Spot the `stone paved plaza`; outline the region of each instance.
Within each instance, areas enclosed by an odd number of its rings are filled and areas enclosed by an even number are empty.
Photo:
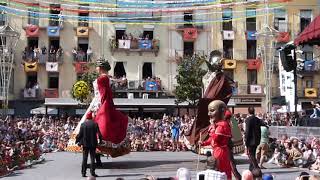
[[[189,152],[134,152],[130,154],[122,157],[111,159],[104,157],[102,159],[104,163],[102,168],[95,171],[100,176],[98,179],[114,180],[118,177],[122,177],[126,180],[137,180],[147,175],[152,175],[158,177],[167,177],[174,176],[178,167],[185,167],[191,170],[193,175],[193,179],[196,179],[197,159],[198,158],[196,154]],[[8,177],[2,178],[8,180],[76,180],[83,179],[80,172],[82,155],[68,152],[61,152],[57,153],[45,154],[46,161],[44,163],[36,165],[31,168],[18,171]],[[272,165],[266,164],[267,169],[262,172],[274,174],[276,180],[294,180],[299,173],[307,169],[289,168],[280,168]],[[238,163],[238,168],[241,172],[248,168],[248,162],[246,157],[241,156],[237,156],[236,159]],[[201,155],[199,169],[204,168],[204,160],[207,158]],[[89,168],[87,171],[87,175],[89,175]]]

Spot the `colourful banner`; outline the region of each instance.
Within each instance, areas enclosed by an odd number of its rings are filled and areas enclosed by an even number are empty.
[[[150,40],[139,40],[139,49],[151,49],[152,45],[152,41]]]
[[[33,62],[31,63],[25,62],[24,64],[24,68],[25,72],[37,72],[38,68],[38,63],[37,62]]]
[[[88,37],[89,35],[89,28],[87,27],[78,27],[77,30],[76,35],[79,37]]]
[[[197,28],[186,28],[185,27],[183,36],[184,40],[188,41],[189,39],[189,41],[192,40],[196,40],[198,35]]]
[[[48,36],[51,37],[59,37],[60,35],[60,27],[56,26],[48,26],[47,28]]]
[[[28,25],[26,28],[26,36],[29,37],[39,37],[39,27],[35,25]]]
[[[248,31],[246,32],[247,38],[247,40],[256,40],[256,31]]]
[[[223,68],[226,69],[235,69],[236,67],[236,60],[232,60],[227,59],[223,60]]]
[[[259,59],[249,59],[251,60],[247,60],[247,69],[252,70],[258,70],[259,69],[261,64],[261,60]]]

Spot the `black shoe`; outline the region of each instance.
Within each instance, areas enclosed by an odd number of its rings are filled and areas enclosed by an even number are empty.
[[[97,168],[98,167],[102,167],[103,166],[101,162],[97,162],[99,163],[96,163]]]
[[[86,174],[82,174],[82,177],[87,177]]]
[[[91,175],[95,177],[100,177],[98,175],[94,173],[94,174]]]

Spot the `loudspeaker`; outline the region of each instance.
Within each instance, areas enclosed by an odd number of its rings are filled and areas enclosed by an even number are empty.
[[[285,46],[284,48],[280,50],[280,57],[282,65],[285,71],[289,72],[293,70],[297,67],[297,63],[295,59],[294,60],[295,53],[294,49],[296,48],[292,46]]]

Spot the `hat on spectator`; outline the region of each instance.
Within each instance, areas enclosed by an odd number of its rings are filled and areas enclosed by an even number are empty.
[[[91,119],[89,120],[93,119],[92,111],[89,111],[86,115],[86,119]]]
[[[191,180],[191,174],[189,170],[185,168],[179,168],[177,171],[177,172],[176,176],[177,180]]]
[[[273,180],[273,176],[269,174],[265,174],[264,176],[263,174],[262,180]]]

